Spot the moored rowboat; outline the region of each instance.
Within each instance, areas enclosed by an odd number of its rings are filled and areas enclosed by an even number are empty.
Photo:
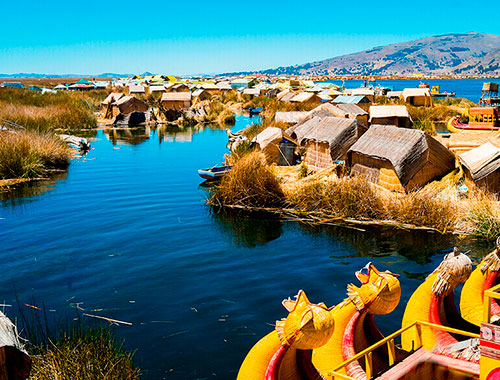
[[[211,168],[203,169],[198,170],[198,174],[204,179],[209,180],[217,180],[219,179],[232,170],[232,166],[228,165],[224,166],[216,166]]]

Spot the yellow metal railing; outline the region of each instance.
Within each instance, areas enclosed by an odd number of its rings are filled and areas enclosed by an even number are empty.
[[[483,322],[490,323],[491,319],[491,299],[500,299],[500,284],[498,284],[489,289],[485,291],[484,290],[483,312]]]
[[[474,338],[479,338],[479,334],[472,333],[445,326],[434,324],[429,322],[417,321],[405,327],[404,327],[389,335],[383,339],[369,347],[337,366],[332,372],[327,374],[327,380],[357,380],[349,376],[341,373],[339,371],[351,363],[359,360],[364,357],[365,365],[366,379],[372,379],[373,375],[373,371],[372,354],[374,350],[386,344],[388,351],[388,362],[389,366],[395,365],[396,356],[394,339],[406,331],[412,328],[416,328],[416,337],[414,350],[416,350],[422,347],[422,326],[433,328],[451,333]],[[495,298],[500,298],[500,294],[495,293]],[[491,290],[496,288],[500,289],[500,285],[490,289]]]

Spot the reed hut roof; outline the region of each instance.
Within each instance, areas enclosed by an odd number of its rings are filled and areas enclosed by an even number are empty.
[[[193,92],[192,95],[193,98],[199,97],[199,96],[204,94],[204,93],[208,96],[210,96],[210,93],[205,90],[206,89],[200,88],[202,89],[198,89]]]
[[[411,179],[425,166],[431,157],[434,165],[449,167],[451,171],[455,159],[453,153],[429,135],[422,131],[413,129],[399,128],[394,126],[382,125],[372,125],[349,150],[348,155],[349,162],[353,154],[358,154],[381,160],[389,161],[394,168],[403,186],[406,186]]]
[[[207,90],[219,90],[219,87],[213,83],[205,83],[201,85],[201,88]]]
[[[166,93],[162,94],[161,101],[161,102],[170,101],[183,101],[181,102],[187,101],[191,101],[191,96],[192,96],[191,92],[172,92],[170,93]]]
[[[280,128],[274,127],[268,127],[261,132],[256,136],[255,141],[259,146],[261,150],[265,149],[269,144],[281,141],[283,137],[283,132]]]
[[[232,90],[232,88],[230,82],[219,82],[221,83],[217,83],[216,85],[219,90]]]
[[[286,89],[277,94],[277,100],[284,101],[288,101],[296,95],[295,93],[288,89]]]
[[[129,103],[130,102],[136,101],[140,101],[140,100],[134,97],[135,96],[128,96],[124,96],[119,99],[114,103],[118,106]]]
[[[459,159],[462,165],[463,165],[469,170],[474,181],[478,181],[484,179],[492,173],[500,168],[500,149],[491,143],[487,142],[481,146],[459,155]]]
[[[351,115],[357,116],[368,115],[368,112],[367,112],[360,107],[355,104],[347,104],[341,103],[331,107],[335,107]]]
[[[388,97],[386,98],[400,98],[402,91],[388,91],[386,96]]]
[[[133,84],[129,84],[129,93],[145,93],[145,87],[142,85]]]
[[[149,88],[150,92],[162,92],[166,91],[165,87],[162,85],[151,85]]]
[[[371,88],[361,87],[363,88],[359,88],[351,89],[351,95],[354,96],[374,96],[374,90]]]
[[[371,102],[366,96],[360,95],[353,96],[347,95],[340,95],[336,97],[336,98],[332,100],[332,103],[356,104],[363,103],[371,103]]]
[[[431,97],[431,94],[429,88],[405,88],[401,93],[401,95],[405,101],[410,97]]]
[[[290,111],[288,112],[276,112],[274,118],[275,122],[281,122],[289,124],[295,124],[302,120],[302,119],[308,115],[308,111]]]
[[[187,88],[188,90],[189,86],[187,84],[183,83],[176,83],[178,84],[174,84],[171,88],[174,90],[186,89]]]
[[[336,117],[347,118],[349,117],[349,113],[336,106],[331,106],[335,108],[333,108],[328,111],[332,114],[332,115]]]
[[[245,88],[242,93],[248,95],[255,96],[259,96],[260,94],[260,90],[257,88]]]
[[[370,122],[374,118],[382,118],[401,117],[405,117],[411,119],[411,117],[405,105],[381,105],[379,106],[370,106],[369,110],[370,118]]]
[[[358,137],[357,122],[351,119],[341,118],[331,116],[322,118],[316,117],[305,122],[295,129],[291,135],[291,137],[296,139],[297,143],[301,145],[305,142],[310,140],[320,142],[324,142],[329,144],[330,152],[331,156],[334,161],[343,158],[350,147],[354,144]],[[288,134],[287,130],[284,134]]]
[[[290,99],[290,102],[294,102],[303,103],[308,101],[317,96],[316,94],[307,92],[301,92]]]
[[[106,105],[112,104],[121,98],[125,96],[123,93],[119,93],[111,92],[101,104]]]

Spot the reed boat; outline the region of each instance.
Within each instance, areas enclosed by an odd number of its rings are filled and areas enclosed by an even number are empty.
[[[322,303],[316,304],[310,302],[302,289],[294,299],[286,299],[282,303],[288,313],[287,317],[277,321],[275,330],[257,342],[244,359],[238,374],[237,380],[334,380],[368,380],[372,379],[397,380],[437,379],[460,380],[470,379],[487,380],[500,380],[500,323],[491,322],[500,319],[490,315],[496,312],[491,299],[500,299],[500,284],[485,290],[496,281],[500,267],[500,244],[473,272],[470,258],[455,248],[426,279],[413,294],[406,306],[401,329],[384,338],[377,328],[373,318],[373,314],[389,314],[399,302],[401,289],[397,275],[389,272],[380,272],[370,263],[355,274],[362,286],[347,285],[347,298],[337,305],[329,307]],[[474,298],[473,312],[475,320],[471,323],[457,312],[453,297],[454,290],[465,281],[462,297],[469,301]],[[395,344],[400,337],[402,345]],[[481,308],[480,316],[476,315]]]
[[[435,98],[446,98],[455,97],[456,93],[454,92],[449,92],[447,91],[441,92],[439,86],[432,86],[431,92],[431,96]]]
[[[232,170],[232,166],[228,165],[224,165],[226,166],[217,166],[210,168],[204,169],[200,169],[199,168],[198,173],[203,179],[211,181],[217,180],[221,179],[224,175],[228,173]]]

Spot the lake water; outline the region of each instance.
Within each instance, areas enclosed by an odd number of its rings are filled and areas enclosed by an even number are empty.
[[[413,291],[438,264],[444,254],[456,244],[462,249],[472,249],[475,262],[492,248],[489,244],[470,241],[457,241],[437,234],[384,230],[361,231],[334,227],[306,227],[298,224],[254,216],[231,214],[212,214],[205,203],[206,194],[196,170],[221,162],[227,140],[225,130],[207,128],[194,130],[156,130],[118,131],[110,136],[99,130],[90,152],[85,157],[73,160],[67,173],[60,174],[47,183],[25,187],[15,193],[4,195],[0,207],[0,243],[2,275],[0,279],[0,301],[15,306],[16,293],[21,304],[29,303],[45,309],[49,315],[75,315],[77,304],[88,313],[130,322],[133,326],[112,326],[117,335],[125,340],[125,347],[136,351],[136,358],[147,379],[234,379],[244,357],[255,342],[273,328],[269,325],[286,314],[280,301],[304,288],[311,301],[334,305],[345,297],[347,283],[356,282],[354,272],[372,260],[380,271],[388,269],[401,275],[403,293],[400,305],[392,314],[377,319],[382,331],[387,333],[399,327],[406,302]],[[238,115],[234,132],[257,120]],[[6,307],[6,313],[11,317],[19,316],[16,307]]]
[[[432,89],[432,86],[440,86],[440,92],[456,92],[456,97],[461,97],[466,98],[474,102],[478,103],[481,93],[483,82],[494,82],[499,83],[498,79],[468,79],[464,80],[450,79],[427,79],[423,80],[419,79],[399,79],[395,80],[389,79],[383,79],[368,83],[373,86],[381,85],[379,86],[390,88],[395,91],[400,91],[406,88],[417,88],[421,82],[426,82]],[[358,88],[364,86],[365,82],[364,80],[348,80],[344,82],[346,88]],[[342,86],[342,81],[336,80],[329,81],[330,82]]]

